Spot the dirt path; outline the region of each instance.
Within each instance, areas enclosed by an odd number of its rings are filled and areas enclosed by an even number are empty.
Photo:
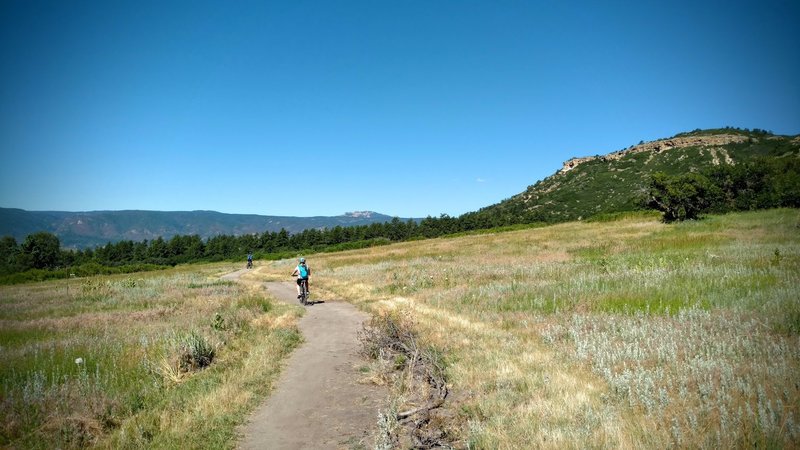
[[[358,369],[368,364],[357,354],[359,347],[357,333],[367,316],[348,303],[315,299],[319,302],[309,306],[305,314],[298,324],[305,341],[290,357],[275,389],[262,406],[257,409],[241,430],[242,438],[239,444],[240,449],[349,449],[372,448],[379,410],[383,407],[387,394],[383,388],[359,381],[364,377]],[[266,283],[265,287],[279,300],[297,304],[295,287],[289,283]],[[226,275],[223,279],[236,280],[245,270]]]
[[[227,274],[220,277],[222,280],[233,281],[238,281],[242,275],[248,272],[248,269],[240,269],[240,270],[233,272]]]

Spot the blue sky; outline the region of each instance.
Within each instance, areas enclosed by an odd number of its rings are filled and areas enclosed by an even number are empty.
[[[730,126],[767,129],[779,134],[800,134],[800,3],[796,1],[702,2],[399,1],[165,2],[3,0],[0,11],[0,206],[35,210],[205,210],[272,215],[335,215],[354,210],[371,210],[403,217],[458,215],[504,200],[556,171],[569,157],[602,154],[692,129]]]

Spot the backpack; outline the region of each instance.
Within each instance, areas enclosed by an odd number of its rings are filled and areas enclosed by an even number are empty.
[[[299,276],[304,279],[308,278],[309,274],[307,266],[303,264],[299,264],[301,265],[298,265]]]

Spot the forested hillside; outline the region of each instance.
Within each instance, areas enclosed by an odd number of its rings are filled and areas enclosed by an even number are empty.
[[[800,136],[776,136],[762,130],[725,129],[701,130],[679,134],[674,137],[636,145],[609,154],[570,159],[554,174],[530,186],[522,193],[470,215],[473,221],[498,225],[523,222],[560,222],[584,219],[600,214],[640,209],[648,206],[650,184],[653,174],[662,173],[670,176],[726,170],[733,176],[746,179],[766,166],[774,173],[769,176],[770,180],[759,180],[762,185],[745,187],[751,191],[765,188],[763,182],[775,182],[781,185],[769,188],[782,191],[791,190],[796,193],[800,180],[797,174],[800,154]],[[730,208],[735,209],[751,209],[774,206],[795,206],[788,202],[778,205],[756,205],[752,208]],[[785,179],[775,180],[781,174],[785,175]],[[749,170],[754,173],[736,173]]]

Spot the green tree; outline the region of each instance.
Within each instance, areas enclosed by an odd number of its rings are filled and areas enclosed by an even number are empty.
[[[196,235],[189,236],[188,238],[185,257],[189,261],[195,261],[201,259],[205,256],[205,245],[200,236],[195,234]]]
[[[12,273],[17,271],[17,258],[20,252],[20,248],[14,237],[9,236],[5,236],[0,239],[0,273]]]
[[[721,190],[714,185],[703,175],[692,173],[679,176],[670,176],[658,171],[652,176],[648,194],[650,206],[663,212],[665,222],[681,221],[698,218],[701,213],[706,212],[716,199],[721,197]]]
[[[28,236],[22,245],[22,254],[26,256],[26,259],[32,268],[40,269],[53,268],[59,265],[60,249],[60,241],[55,235],[45,232],[39,232]]]
[[[169,249],[164,239],[160,236],[150,242],[148,250],[148,256],[152,262],[155,262],[160,264],[164,264],[167,258],[169,253]]]
[[[332,230],[327,230],[328,238],[328,243],[333,245],[342,243],[346,241],[346,236],[344,232],[343,227],[337,225]]]
[[[774,181],[775,190],[778,192],[780,199],[780,206],[797,208],[800,207],[800,160],[797,158],[787,158],[786,162],[781,171],[775,176]]]
[[[148,248],[149,244],[147,240],[134,243],[133,260],[140,263],[148,261]]]
[[[386,233],[388,238],[394,241],[402,241],[405,237],[405,225],[398,217],[394,217],[390,223],[386,224]]]
[[[274,241],[275,243],[275,247],[278,251],[287,249],[289,244],[289,234],[287,230],[282,228],[277,234]]]

